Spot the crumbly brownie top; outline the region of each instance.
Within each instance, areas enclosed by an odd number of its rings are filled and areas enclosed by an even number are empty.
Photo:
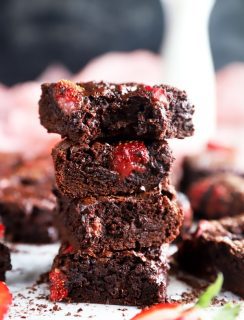
[[[175,137],[182,138],[192,135],[194,131],[192,120],[192,116],[194,112],[194,108],[188,100],[185,92],[166,85],[154,86],[132,83],[127,83],[117,84],[101,82],[73,83],[66,80],[62,80],[56,83],[47,83],[42,85],[42,95],[39,104],[39,112],[42,125],[47,128],[49,132],[53,132],[58,133],[75,141],[92,141],[106,137],[110,137],[125,136],[130,137],[133,135],[149,139],[154,138],[159,139]]]
[[[210,241],[218,243],[222,243],[226,244],[232,248],[236,252],[244,257],[244,214],[233,218],[226,218],[219,220],[215,220],[209,221],[203,220],[199,222],[198,228],[194,236],[195,239],[202,238],[206,240],[206,241]]]

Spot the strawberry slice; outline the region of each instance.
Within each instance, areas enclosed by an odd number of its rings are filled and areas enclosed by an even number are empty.
[[[130,320],[199,320],[199,312],[197,309],[193,308],[187,309],[188,310],[183,310],[181,305],[177,304],[159,304],[143,310],[138,314]]]
[[[0,320],[3,320],[4,318],[4,316],[7,312],[11,303],[12,303],[12,295],[9,290],[8,288],[4,282],[0,282]]]
[[[4,237],[5,231],[5,227],[1,222],[0,225],[0,239],[3,239]]]

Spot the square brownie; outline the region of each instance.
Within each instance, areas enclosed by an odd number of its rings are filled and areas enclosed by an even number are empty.
[[[56,203],[56,199],[52,192],[54,177],[52,162],[51,157],[45,158],[39,157],[31,160],[23,160],[22,164],[10,172],[5,176],[0,177],[0,215],[6,228],[5,233],[7,240],[15,242],[34,243],[49,243],[57,240],[57,232],[53,224],[54,220],[53,210]]]
[[[57,223],[59,226],[61,235],[74,246],[74,247],[90,254],[98,254],[102,255],[107,251],[133,249],[137,249],[142,247],[159,246],[164,243],[169,243],[175,239],[179,233],[183,218],[183,214],[172,194],[158,191],[153,192],[147,192],[125,197],[121,196],[93,197],[82,199],[73,199],[67,198],[57,193],[58,197],[57,216]]]
[[[161,302],[165,302],[166,298],[166,290],[167,282],[168,264],[166,255],[167,245],[165,245],[160,248],[151,248],[141,249],[140,252],[131,250],[114,252],[107,252],[107,255],[102,257],[98,256],[94,257],[83,253],[83,251],[75,251],[68,245],[62,245],[58,254],[55,259],[49,276],[50,282],[50,299],[53,301],[61,301],[112,304],[123,305],[134,305],[143,306],[150,305]]]
[[[121,137],[131,139],[156,140],[168,138],[183,138],[193,135],[194,130],[192,120],[194,109],[193,105],[189,102],[186,93],[175,88],[166,85],[154,86],[153,87],[141,84],[131,83],[126,83],[118,84],[99,82],[73,83],[64,79],[56,83],[47,83],[42,85],[42,94],[39,104],[39,111],[41,123],[49,132],[58,133],[63,137],[67,137],[72,141],[89,143],[94,140],[115,137]]]
[[[211,279],[216,276],[217,272],[222,272],[224,276],[224,287],[229,290],[230,290],[244,298],[244,214],[237,217],[209,221],[205,220],[201,220],[195,233],[191,235],[180,244],[176,258],[179,264],[180,268],[194,275]]]
[[[160,141],[151,143],[147,142],[137,141],[120,142],[112,143],[96,142],[90,145],[84,144],[83,145],[75,144],[67,140],[62,141],[54,148],[52,153],[54,161],[56,180],[57,186],[62,193],[70,197],[75,197],[83,198],[89,196],[128,195],[135,193],[152,190],[158,187],[159,183],[168,184],[168,178],[173,160],[172,154],[166,141]]]
[[[238,215],[244,213],[244,178],[236,175],[232,173],[224,173],[220,174],[215,174],[211,176],[204,178],[200,179],[191,185],[188,190],[188,196],[190,201],[196,217],[207,219],[219,219],[225,217]]]
[[[10,258],[10,251],[8,247],[2,243],[0,241],[0,281],[5,281],[5,275],[6,271],[8,271],[12,269]]]

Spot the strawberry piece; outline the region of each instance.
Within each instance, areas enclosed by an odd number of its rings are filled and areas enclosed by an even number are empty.
[[[67,277],[57,268],[52,271],[51,271],[49,275],[50,285],[50,300],[55,302],[57,301],[61,301],[68,296],[68,291],[66,287]]]
[[[149,160],[149,156],[148,151],[144,143],[140,141],[132,141],[130,142],[122,143],[115,147],[113,158],[113,169],[119,173],[124,178],[129,176],[133,172],[131,171],[144,172],[146,169],[145,164],[147,164]]]
[[[158,101],[163,103],[166,104],[168,103],[168,101],[166,97],[166,93],[164,89],[162,88],[147,86],[146,86],[143,88],[147,91],[152,93],[152,97],[154,101]]]
[[[12,295],[9,290],[5,283],[4,282],[0,282],[0,320],[3,320],[4,317],[8,311],[10,304],[11,306],[12,300]]]
[[[208,179],[204,179],[196,182],[191,186],[188,192],[188,195],[193,209],[196,209],[201,201],[201,200],[203,196],[208,190],[210,186],[210,183]]]
[[[182,309],[181,305],[177,304],[158,304],[156,305],[151,307],[143,310],[138,314],[131,319],[132,320],[199,320],[199,312],[196,308],[192,308],[185,310]]]
[[[234,152],[234,148],[220,144],[221,143],[212,142],[208,142],[207,146],[207,150],[212,151],[217,151],[229,153],[233,153]]]
[[[79,88],[73,83],[69,81],[66,81],[62,80],[58,82],[57,82],[55,86],[54,93],[54,98],[58,103],[62,109],[69,113],[70,112],[74,110],[79,104],[80,99],[79,94]]]
[[[5,226],[2,224],[0,224],[0,239],[3,239],[4,238],[5,230]]]
[[[68,245],[66,248],[67,249],[64,249],[63,253],[66,254],[73,253],[74,251],[74,249],[72,245]]]

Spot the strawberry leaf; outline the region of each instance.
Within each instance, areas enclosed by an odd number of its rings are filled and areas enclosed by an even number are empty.
[[[240,312],[240,305],[233,305],[229,303],[227,304],[225,304],[221,309],[217,311],[213,318],[213,320],[235,320],[239,314]]]
[[[221,290],[223,283],[223,275],[220,273],[219,273],[214,283],[209,286],[206,290],[199,298],[197,304],[196,302],[196,307],[205,308],[209,306],[213,298],[218,295]]]

